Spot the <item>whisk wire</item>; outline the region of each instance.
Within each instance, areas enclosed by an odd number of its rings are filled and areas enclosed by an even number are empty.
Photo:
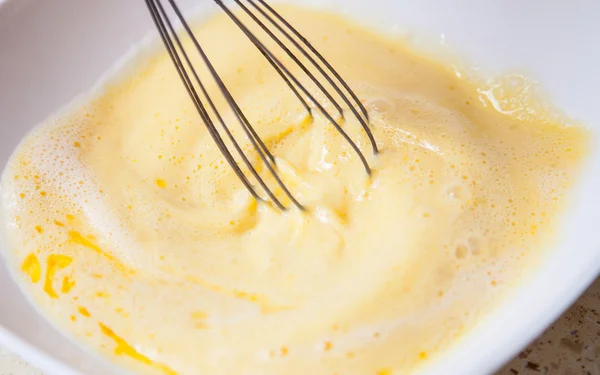
[[[287,32],[284,27],[290,28],[295,31],[291,25],[285,23],[282,27],[272,16],[267,13],[268,10],[277,17],[276,11],[270,7],[263,1],[259,2],[267,6],[267,11],[262,9],[254,0],[246,0],[252,6],[278,30],[300,51],[328,82],[334,89],[346,104],[361,124],[368,136],[374,153],[378,153],[377,146],[371,131],[368,126],[368,114],[362,103],[356,98],[354,105],[351,101],[343,92],[341,88],[334,81],[317,62],[306,49],[302,48],[296,39]],[[333,104],[342,117],[344,117],[343,111],[340,105],[309,70],[305,65],[301,63],[298,59],[281,40],[277,37],[251,12],[244,5],[241,0],[234,0],[267,34],[273,38],[276,42],[301,68],[304,71],[326,96],[329,101]],[[325,66],[335,75],[338,73],[330,66]],[[359,114],[355,106],[363,110],[363,115]],[[337,74],[338,80],[342,80],[342,85],[346,84]],[[313,51],[318,55],[317,58],[322,57],[316,50]],[[305,45],[309,42],[302,38]],[[353,94],[351,89],[349,93]]]
[[[200,99],[182,62],[178,55],[175,47],[169,33],[165,27],[165,23],[168,25],[170,30],[189,66],[192,65],[176,34],[159,0],[146,0],[150,11],[165,45],[189,94],[201,117],[213,139],[235,173],[255,199],[262,200],[239,167],[220,136]],[[254,173],[257,178],[269,196],[280,209],[286,209],[281,203],[270,191],[267,186],[254,169],[228,129],[223,122],[223,126],[234,146],[243,159]],[[205,94],[206,92],[195,71],[191,68]],[[208,101],[212,102],[210,98],[207,94]]]
[[[270,161],[274,162],[274,158],[273,156],[266,147],[258,135],[254,130],[229,91],[226,87],[210,61],[193,33],[177,7],[175,5],[174,0],[168,0],[173,6],[176,13],[179,19],[201,56],[222,93],[226,98],[232,109],[241,123],[244,129],[250,132],[249,138],[254,142],[257,142],[256,147],[259,152],[263,153]]]
[[[226,147],[199,98],[184,67],[175,50],[175,48],[164,25],[154,0],[146,0],[150,13],[169,54],[183,83],[211,136],[239,179],[255,198],[260,199],[245,176],[242,172]]]
[[[304,208],[291,193],[274,169],[273,165],[275,160],[249,122],[239,107],[237,103],[227,88],[209,60],[179,9],[173,0],[169,0],[176,14],[201,56],[222,93],[226,98],[231,108],[234,112],[244,131],[267,168],[280,187],[287,196],[300,210]],[[244,154],[243,159],[247,163],[250,170],[270,199],[281,209],[286,209],[273,192],[259,175]],[[233,139],[230,132],[223,122],[223,126]],[[243,154],[239,148],[237,149]]]
[[[311,80],[324,94],[328,100],[332,103],[339,115],[344,118],[343,108],[340,105],[319,81],[285,44],[251,11],[247,8],[241,0],[234,0],[242,10],[254,20],[256,24],[260,26],[263,31],[277,43],[277,44],[302,70]],[[285,33],[268,15],[264,14],[260,8],[258,8],[259,12],[281,31],[285,34]],[[250,4],[254,5],[251,0],[247,0]],[[297,45],[293,39],[290,40],[293,42],[297,47]],[[318,65],[313,63],[316,67],[320,68]]]
[[[272,191],[245,154],[221,115],[194,67],[160,0],[146,0],[150,13],[170,57],[192,101],[212,138],[234,172],[254,198],[263,200],[227,147],[197,91],[190,75],[192,75],[212,111],[241,159],[273,204],[283,210],[287,209]],[[369,137],[375,154],[379,151],[368,125],[368,113],[358,98],[342,78],[308,41],[279,14],[263,0],[257,0],[261,7],[253,0],[247,0],[251,6],[273,25],[300,51],[328,82],[356,116]],[[175,0],[168,1],[219,89],[253,147],[279,187],[291,202],[301,210],[305,210],[284,183],[276,171],[275,159],[253,127],[227,88],[187,23]],[[356,144],[333,117],[300,82],[221,0],[213,0],[217,4],[249,39],[267,60],[299,100],[312,118],[312,110],[307,100],[311,102],[336,129],[358,155],[368,174],[372,173],[368,162]],[[239,0],[234,0],[243,11],[294,61],[319,89],[344,119],[344,114],[341,106],[310,71],[254,13]],[[355,103],[350,100],[321,66],[289,33],[286,28],[304,44],[330,72],[347,92]]]
[[[228,7],[220,0],[214,0],[225,12],[232,20],[246,35],[258,49],[265,52],[275,64],[277,64],[281,69],[291,80],[309,99],[319,110],[329,122],[333,124],[337,131],[338,131],[359,157],[368,175],[371,175],[371,169],[365,157],[362,153],[357,145],[343,129],[339,124],[309,91],[306,87],[299,82],[299,81],[266,47],[244,24],[238,17],[234,15]]]
[[[268,189],[266,184],[259,175],[254,168],[227,127],[224,121],[206,90],[195,70],[191,69],[196,80],[212,110],[238,153],[246,165],[262,187],[266,190],[268,195],[279,208],[283,208],[283,206],[280,202]],[[175,31],[160,2],[158,3],[160,12],[173,36],[181,52],[189,67],[193,66]],[[252,187],[251,192],[255,198],[260,198]],[[208,116],[207,112],[205,111],[206,116]]]
[[[351,110],[359,120],[363,115],[366,121],[361,121],[361,124],[368,136],[373,149],[374,154],[378,154],[378,148],[374,137],[368,125],[369,117],[368,112],[358,97],[341,76],[312,44],[301,34],[284,18],[264,0],[246,0],[256,8],[259,9],[255,2],[257,1],[299,39],[333,75],[351,97],[362,114],[360,117],[356,111],[355,106],[351,104],[349,100],[320,68],[319,64],[312,62],[326,78],[344,100]],[[296,43],[293,44],[310,59],[305,50]],[[285,36],[294,43],[294,39],[286,32],[280,29]],[[276,23],[272,23],[278,27]]]

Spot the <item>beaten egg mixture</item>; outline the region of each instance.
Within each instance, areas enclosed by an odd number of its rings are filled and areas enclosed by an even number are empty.
[[[541,246],[550,238],[558,210],[583,158],[586,132],[551,115],[528,95],[529,81],[515,76],[489,85],[475,84],[439,64],[417,55],[398,42],[372,33],[336,15],[301,8],[281,7],[281,11],[325,56],[345,78],[368,110],[371,128],[381,152],[375,156],[360,124],[348,111],[343,126],[363,151],[374,171],[369,177],[354,151],[317,109],[312,118],[266,60],[224,14],[196,27],[199,40],[238,103],[274,155],[283,180],[306,209],[282,211],[251,197],[212,141],[165,51],[136,62],[135,67],[103,87],[91,100],[47,122],[26,137],[6,167],[2,182],[3,228],[7,246],[3,251],[17,281],[44,314],[75,338],[140,374],[194,374],[379,375],[406,374],[433,360],[481,318],[535,260]],[[267,173],[206,70],[199,71],[219,110],[261,174]],[[287,63],[332,114],[333,107],[299,69]]]

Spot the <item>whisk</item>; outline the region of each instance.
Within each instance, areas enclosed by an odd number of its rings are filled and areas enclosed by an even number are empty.
[[[378,153],[377,145],[369,126],[369,117],[367,111],[355,93],[325,58],[282,16],[264,0],[234,0],[235,4],[272,39],[314,84],[333,106],[341,119],[337,121],[315,97],[265,45],[222,0],[213,0],[248,38],[261,53],[293,92],[312,119],[312,109],[309,102],[327,119],[350,145],[360,159],[367,173],[371,175],[371,169],[363,153],[342,127],[345,113],[339,101],[323,86],[318,77],[322,77],[331,87],[360,123],[367,135],[374,154]],[[269,200],[282,210],[288,209],[275,194],[258,172],[242,149],[218,111],[192,63],[165,9],[161,0],[145,0],[158,31],[178,73],[208,131],[224,157],[237,176],[254,198],[264,200],[258,193],[250,178],[242,170],[232,152],[224,142],[222,133],[215,127],[215,122],[219,123],[224,133],[256,182],[264,191]],[[225,85],[186,21],[175,0],[166,0],[189,37],[247,137],[267,168],[268,172],[293,205],[302,210],[305,209],[285,185],[278,173],[275,159],[250,123]],[[309,63],[303,63],[282,40],[287,40]],[[196,88],[199,88],[205,101],[202,100]],[[277,30],[282,37],[276,36],[272,29]],[[214,115],[209,115],[205,102]],[[316,75],[312,73],[310,68],[317,71]]]

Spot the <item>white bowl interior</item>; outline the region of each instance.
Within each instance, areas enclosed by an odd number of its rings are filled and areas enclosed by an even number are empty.
[[[388,32],[412,33],[419,38],[414,40],[426,48],[442,39],[476,65],[491,71],[516,70],[527,74],[540,82],[553,101],[569,115],[588,124],[595,132],[594,147],[566,218],[560,241],[536,274],[500,308],[469,334],[440,360],[425,370],[429,374],[489,374],[537,335],[571,303],[598,274],[600,267],[600,238],[597,233],[600,216],[600,152],[597,136],[600,132],[600,75],[597,70],[600,65],[600,24],[596,21],[600,10],[600,2],[584,1],[505,0],[371,0],[297,0],[296,3],[327,6]],[[100,1],[63,0],[45,1],[23,0],[0,0],[0,166],[4,164],[22,137],[35,125],[90,87],[120,57],[152,27],[143,1],[104,0]],[[0,343],[13,349],[50,374],[105,374],[119,372],[106,362],[74,345],[60,334],[36,312],[11,280],[0,258]],[[181,0],[181,5],[211,5],[209,0]]]

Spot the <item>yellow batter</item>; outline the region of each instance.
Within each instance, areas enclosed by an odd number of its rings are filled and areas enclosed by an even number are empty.
[[[6,168],[2,182],[4,232],[8,246],[4,253],[18,281],[42,311],[66,331],[122,364],[144,374],[192,374],[379,375],[406,374],[438,356],[493,307],[503,293],[535,259],[543,240],[550,238],[555,215],[583,157],[585,131],[556,120],[531,103],[527,81],[514,78],[492,86],[475,86],[440,65],[415,55],[399,44],[367,31],[335,15],[284,6],[281,11],[338,69],[367,107],[381,154],[375,158],[357,120],[348,114],[345,127],[364,152],[375,172],[369,180],[355,153],[318,111],[311,122],[298,100],[245,37],[223,14],[196,29],[200,41],[246,115],[277,158],[282,178],[307,211],[281,211],[253,200],[229,167],[208,134],[166,54],[162,50],[82,106],[46,123],[24,139]],[[217,104],[245,149],[252,150],[222,98]],[[216,86],[202,70],[211,94],[219,96]],[[262,168],[255,154],[251,153],[254,164]]]

